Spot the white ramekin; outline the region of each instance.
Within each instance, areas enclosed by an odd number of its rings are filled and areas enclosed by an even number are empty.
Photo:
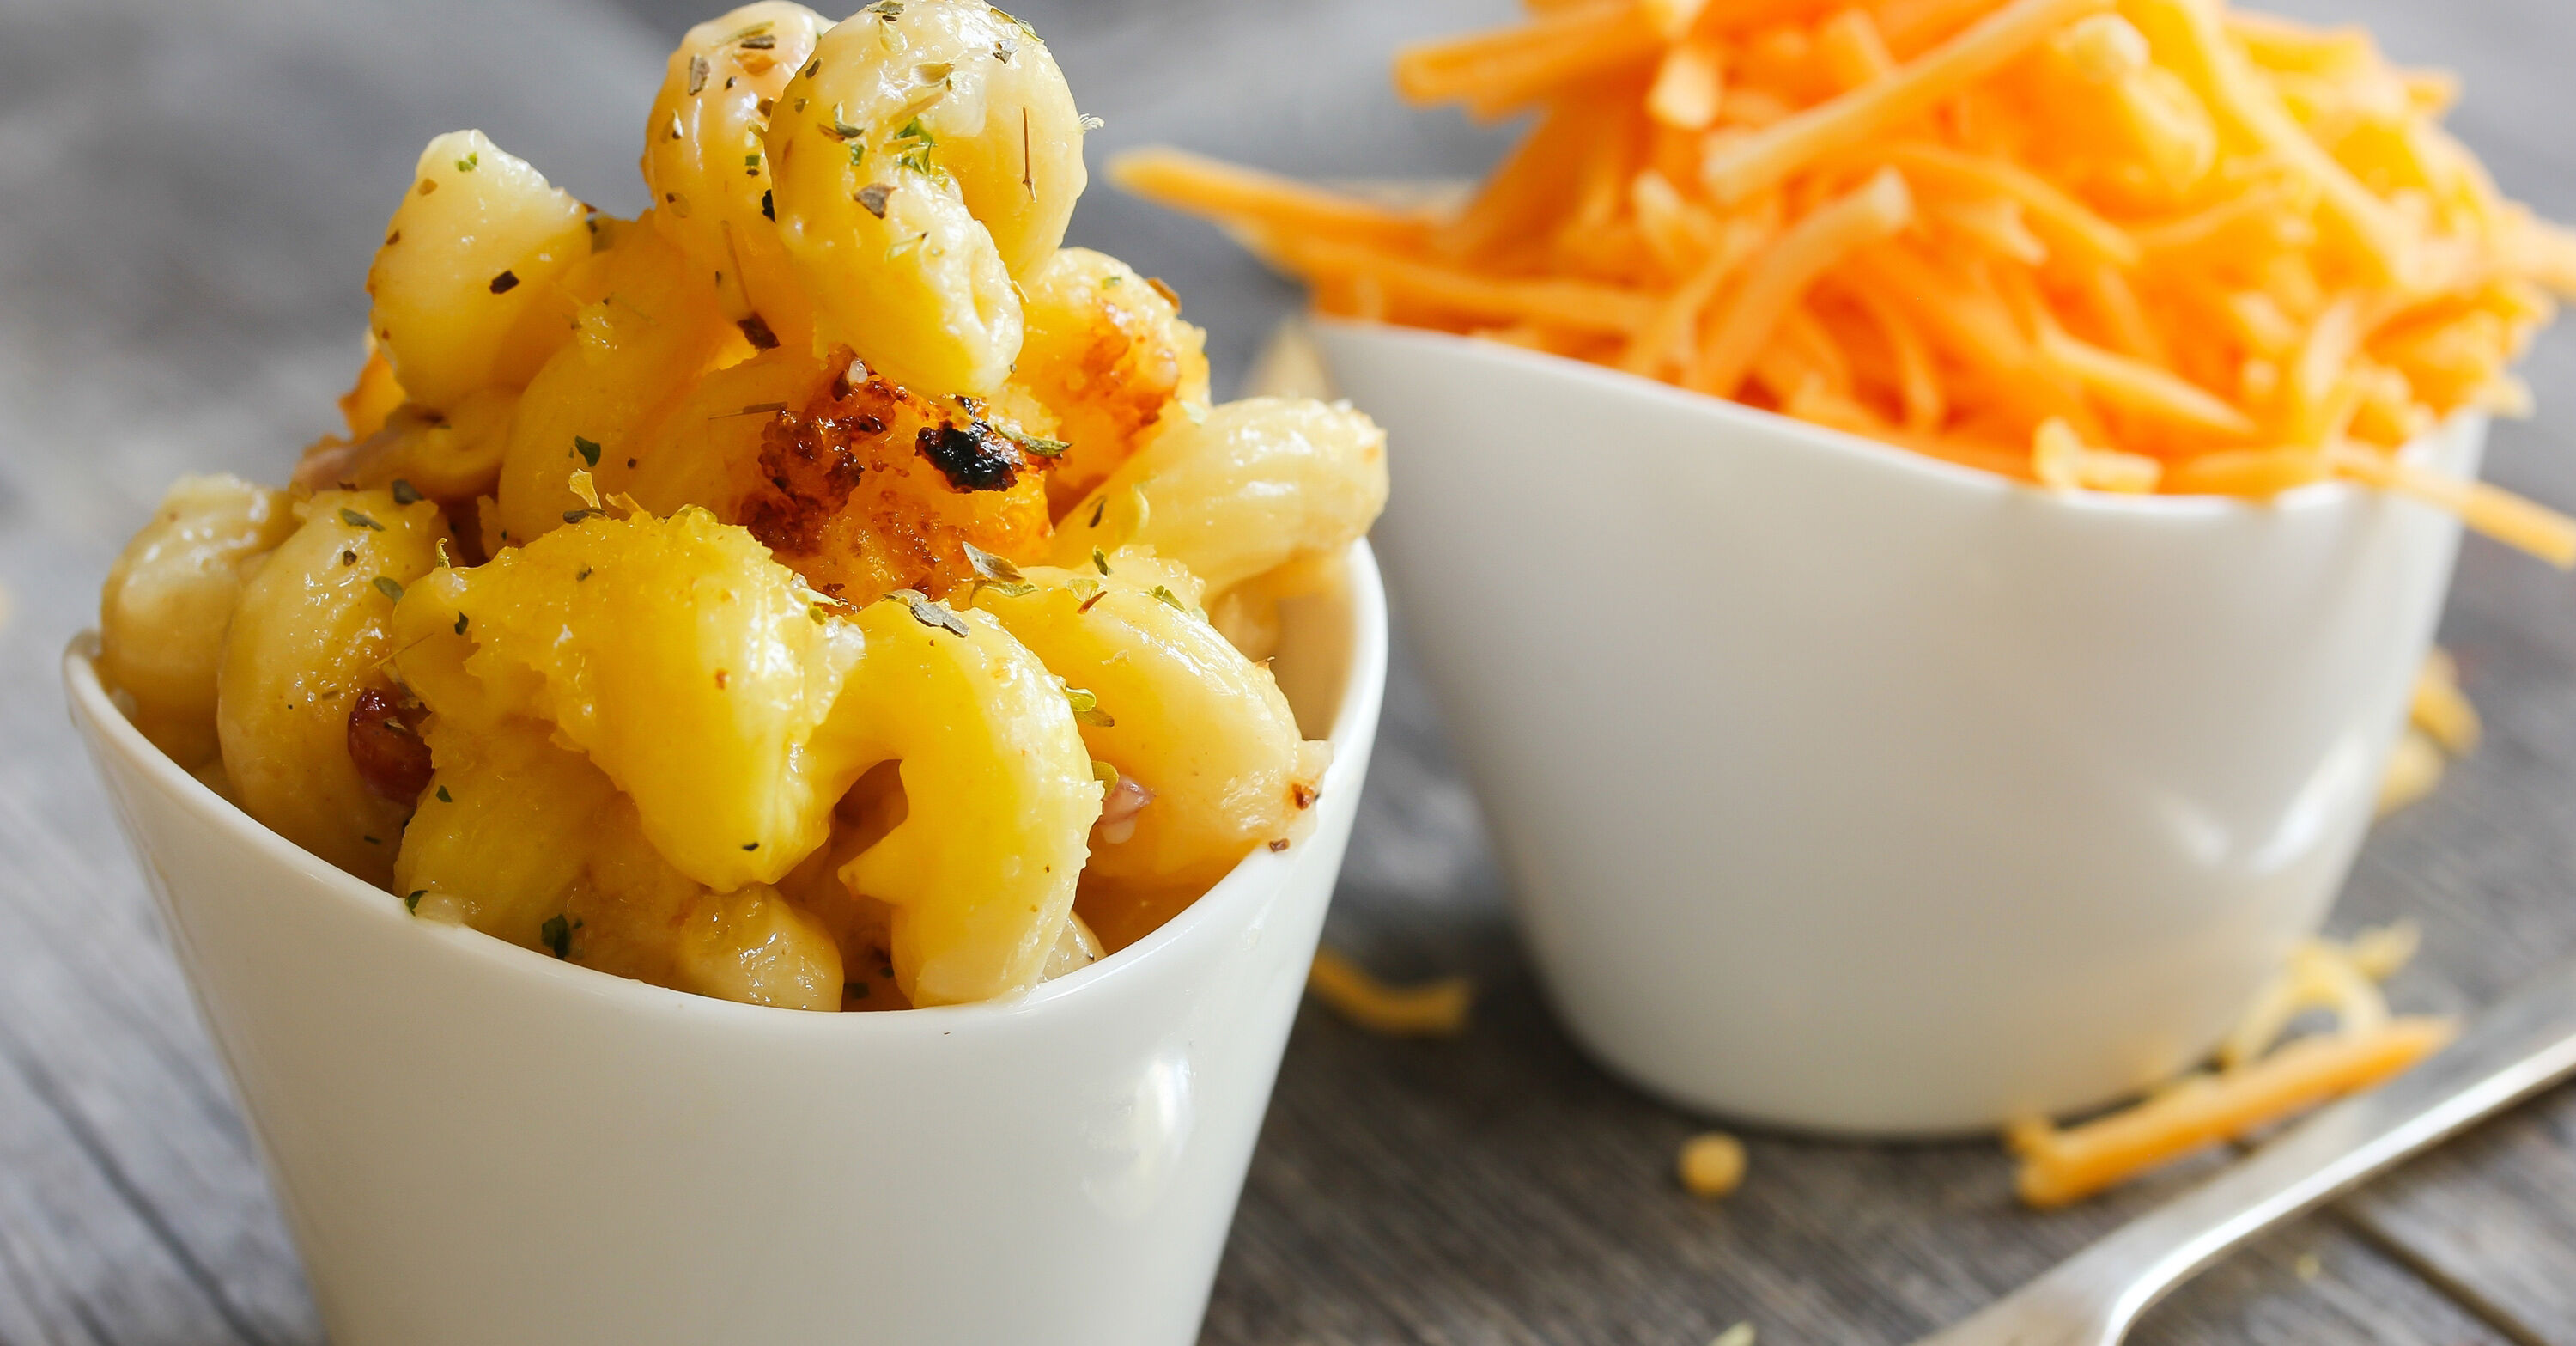
[[[1763,1124],[1864,1134],[1944,1134],[2099,1103],[2171,1075],[2203,1054],[2332,902],[2362,836],[2457,551],[2456,523],[2427,507],[2333,484],[2294,491],[2271,503],[2057,494],[1589,365],[1441,334],[1330,322],[1318,334],[1340,388],[1389,430],[1394,491],[1379,537],[1399,618],[1424,660],[1514,883],[1517,919],[1553,1001],[1577,1037],[1612,1068],[1664,1097]],[[2468,416],[2419,447],[2425,462],[2474,473],[2485,423]]]
[[[1261,849],[1183,914],[1133,948],[1009,1002],[876,1014],[810,1014],[715,1001],[601,974],[454,927],[436,925],[257,826],[154,750],[102,694],[84,637],[64,662],[71,705],[150,878],[195,993],[263,1146],[332,1340],[344,1346],[563,1346],[853,1341],[1181,1346],[1193,1341],[1361,793],[1380,705],[1386,656],[1383,596],[1370,552],[1358,545],[1345,590],[1289,612],[1277,670],[1312,734],[1328,726],[1335,751],[1312,832],[1283,852]]]

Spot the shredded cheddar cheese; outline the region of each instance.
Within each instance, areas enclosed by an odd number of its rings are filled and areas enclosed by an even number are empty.
[[[1308,282],[1322,311],[1470,334],[1598,362],[2055,489],[2266,497],[2342,479],[2421,500],[2563,567],[2576,566],[2576,521],[2493,488],[2432,473],[2399,453],[2456,412],[2524,410],[2530,394],[2508,369],[2576,280],[2576,236],[2500,197],[2473,156],[2441,129],[2454,81],[2390,64],[2361,30],[2324,30],[2197,0],[1534,0],[1523,24],[1406,49],[1396,60],[1396,87],[1415,103],[1460,103],[1477,116],[1535,113],[1527,138],[1462,205],[1392,204],[1160,149],[1123,156],[1111,170],[1130,191],[1221,223],[1269,263]]]
[[[2453,756],[2464,756],[2475,750],[2483,732],[2480,717],[2459,686],[2457,663],[2446,651],[2434,649],[2421,668],[2411,696],[2410,723],[2433,739],[2445,752]]]
[[[2474,750],[2482,733],[2480,717],[2458,685],[2457,664],[2445,650],[2432,650],[2420,669],[2411,695],[2408,725],[2393,746],[2382,777],[2376,813],[2383,817],[2423,798],[2439,785],[2451,758],[2464,757]]]
[[[2414,925],[2402,924],[2360,932],[2349,944],[2314,940],[2295,951],[2288,967],[2259,996],[2219,1049],[2217,1071],[2186,1076],[2133,1106],[2062,1131],[2038,1117],[2016,1123],[2006,1131],[2006,1146],[2022,1160],[2015,1187],[2026,1203],[2043,1208],[2074,1202],[2205,1145],[2236,1139],[2337,1096],[2379,1084],[2447,1043],[2456,1028],[2448,1019],[2391,1016],[2376,984],[2410,959],[2421,938]],[[2328,1009],[2336,1018],[2336,1030],[2273,1046],[2299,1013]]]
[[[2421,800],[2436,789],[2448,768],[2437,741],[2410,725],[2393,745],[2383,773],[2375,808],[2375,816],[2384,817]]]
[[[1388,1036],[1448,1037],[1464,1033],[1473,996],[1472,982],[1463,977],[1450,977],[1410,986],[1395,986],[1381,981],[1335,950],[1324,948],[1315,953],[1307,989],[1339,1016],[1366,1030]]]
[[[2215,1141],[2240,1137],[2268,1123],[2393,1076],[2448,1042],[2456,1027],[2447,1019],[2403,1016],[2374,1032],[2315,1036],[2296,1040],[2258,1063],[2224,1075],[2195,1077],[2132,1109],[2064,1131],[2040,1122],[2015,1127],[2008,1141],[2023,1161],[2015,1189],[2027,1204],[2045,1209],[2082,1199],[2146,1169]]]

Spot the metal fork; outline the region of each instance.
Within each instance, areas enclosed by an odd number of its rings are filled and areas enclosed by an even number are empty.
[[[2344,1101],[2315,1114],[2237,1165],[2091,1245],[2027,1285],[1916,1346],[2115,1346],[2147,1307],[2237,1245],[2576,1072],[2576,958],[2555,965],[2483,1015],[2453,1044],[2376,1091]]]

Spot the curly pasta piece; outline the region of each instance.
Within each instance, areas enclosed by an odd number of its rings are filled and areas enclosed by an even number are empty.
[[[496,937],[607,971],[724,999],[811,1009],[838,1007],[841,959],[827,928],[767,885],[753,884],[714,894],[671,867],[644,835],[637,808],[586,757],[552,742],[550,725],[514,717],[473,730],[433,719],[427,733],[439,769],[405,833],[394,882],[417,914],[463,923]]]
[[[1068,443],[1047,483],[1051,503],[1058,513],[1069,508],[1135,452],[1148,433],[1179,412],[1176,402],[1204,406],[1211,400],[1203,331],[1181,320],[1179,306],[1167,291],[1115,258],[1084,248],[1063,248],[1024,283],[1025,334],[1014,378],[1047,404],[1059,418],[1056,437]]]
[[[816,751],[870,765],[897,761],[905,808],[902,821],[838,870],[851,892],[889,905],[893,973],[909,1004],[928,1005],[984,1000],[1027,988],[1041,979],[1065,931],[1102,793],[1061,685],[1026,648],[983,611],[957,612],[917,595],[900,595],[862,609],[854,621],[868,648]]]
[[[654,204],[652,225],[686,254],[698,274],[713,276],[722,310],[756,348],[804,349],[811,345],[812,307],[769,218],[771,186],[764,136],[779,97],[797,70],[808,62],[828,20],[792,0],[759,0],[691,28],[670,57],[665,80],[648,118],[642,171]]]
[[[810,1010],[838,1010],[844,989],[842,956],[829,931],[816,917],[792,904],[774,886],[754,885],[729,893],[705,895],[680,920],[671,984],[704,995],[750,1003]]]
[[[591,517],[469,570],[443,569],[411,590],[399,615],[399,670],[424,703],[442,717],[481,727],[514,715],[545,721],[636,802],[644,832],[677,870],[716,892],[775,881],[828,838],[831,807],[865,766],[821,747],[816,738],[862,651],[854,626],[826,618],[805,586],[746,533],[690,508],[668,519]]]
[[[217,684],[216,729],[236,800],[254,819],[327,861],[381,887],[392,875],[396,846],[412,799],[388,796],[368,779],[352,755],[353,717],[363,702],[385,705],[391,687],[384,674],[397,595],[431,569],[449,532],[436,505],[425,500],[399,505],[388,492],[320,492],[297,508],[303,524],[278,545],[243,589],[226,636]]]
[[[910,0],[869,7],[821,36],[813,56],[782,92],[766,136],[777,230],[816,302],[819,339],[853,346],[869,366],[926,393],[988,395],[1003,385],[1022,342],[1022,312],[1012,281],[1030,276],[1057,247],[1085,181],[1082,123],[1055,60],[1032,30],[978,0]]]
[[[525,543],[561,525],[566,513],[598,504],[571,488],[572,473],[621,465],[647,440],[704,373],[749,353],[743,338],[721,315],[714,291],[699,279],[679,250],[651,228],[628,228],[604,256],[597,283],[604,297],[581,308],[573,337],[531,382],[511,425],[497,486],[502,543]]]
[[[523,161],[500,150],[478,130],[439,135],[423,150],[410,191],[395,212],[366,282],[373,301],[370,327],[401,386],[415,402],[442,409],[481,387],[524,385],[565,338],[555,282],[591,250],[585,207]]]
[[[465,395],[443,412],[407,403],[388,411],[374,431],[358,441],[326,439],[309,450],[294,473],[293,484],[306,489],[374,489],[400,482],[412,490],[443,503],[461,504],[491,492],[497,483],[520,393],[514,390],[490,386]]]
[[[178,764],[193,771],[216,759],[217,676],[227,632],[246,581],[262,559],[299,526],[285,493],[223,475],[183,477],[167,491],[152,520],[127,545],[109,572],[101,601],[100,677],[127,696],[135,725]]]
[[[1366,531],[1383,506],[1388,488],[1384,432],[1366,416],[1344,405],[1263,396],[1214,407],[1200,420],[1171,422],[1065,517],[1054,548],[1055,564],[1078,567],[1094,551],[1139,544],[1184,564],[1215,596],[1285,565],[1338,554]]]
[[[1293,711],[1266,668],[1247,659],[1190,606],[1198,587],[1179,567],[1138,552],[1122,552],[1076,571],[1033,566],[1015,582],[978,587],[974,600],[1085,700],[1081,734],[1091,758],[1114,767],[1133,812],[1097,829],[1080,896],[1081,910],[1107,949],[1121,949],[1168,920],[1258,845],[1283,838],[1316,796],[1328,746],[1303,742]]]
[[[473,726],[438,715],[423,732],[437,766],[430,788],[405,828],[394,872],[394,888],[410,897],[415,911],[455,921],[525,947],[541,947],[544,922],[564,914],[570,892],[589,864],[591,843],[617,793],[609,779],[583,755],[554,743],[548,723],[520,716]]]

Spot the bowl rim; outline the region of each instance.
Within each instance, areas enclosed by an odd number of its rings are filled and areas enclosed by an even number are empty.
[[[2350,507],[2382,493],[2346,480],[2328,480],[2294,487],[2262,500],[2220,495],[2144,495],[2049,488],[1948,461],[1872,438],[1677,386],[1637,374],[1557,354],[1435,329],[1311,312],[1299,319],[1319,330],[1413,345],[1447,356],[1465,356],[1586,382],[1603,394],[1637,397],[1707,418],[1730,430],[1789,438],[1850,461],[1890,469],[1934,487],[1989,501],[2011,499],[2072,512],[2155,522],[2195,523],[2283,512],[2311,512]],[[2482,434],[2488,413],[2464,406],[2398,451],[2401,460],[2422,466],[2457,435]]]
[[[63,678],[74,718],[97,726],[88,736],[102,749],[117,751],[198,821],[313,881],[327,899],[354,904],[368,915],[402,921],[423,938],[446,939],[453,950],[518,974],[550,978],[574,993],[617,1001],[644,1015],[752,1016],[768,1027],[852,1034],[942,1034],[1039,1013],[1099,982],[1135,975],[1199,929],[1278,890],[1305,856],[1302,846],[1279,852],[1258,846],[1194,902],[1142,939],[1081,969],[997,1000],[874,1013],[824,1013],[731,1001],[645,982],[551,957],[464,926],[422,920],[403,908],[399,898],[325,862],[253,819],[149,741],[116,704],[96,671],[100,634],[87,628],[71,639],[62,656]],[[1389,638],[1386,596],[1372,549],[1364,536],[1346,554],[1344,597],[1351,627],[1345,672],[1328,740],[1334,749],[1319,795],[1357,790],[1378,715],[1388,659]]]

